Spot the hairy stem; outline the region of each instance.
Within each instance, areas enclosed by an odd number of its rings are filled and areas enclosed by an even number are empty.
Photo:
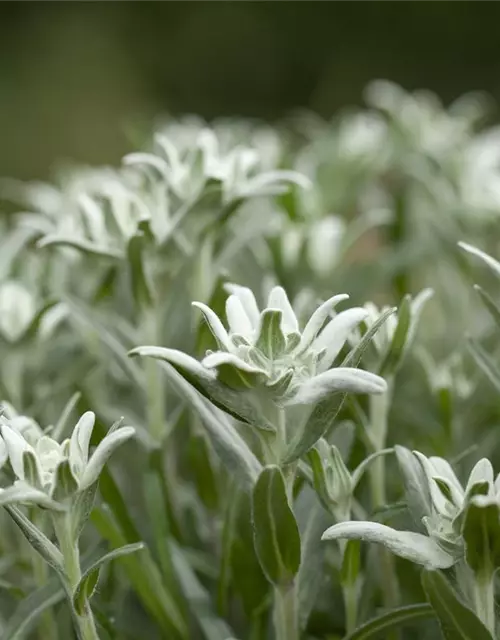
[[[147,357],[144,362],[146,381],[146,406],[149,430],[153,439],[157,442],[161,442],[165,435],[166,427],[166,414],[164,384],[161,371],[156,360]],[[159,326],[157,309],[149,307],[143,311],[142,327],[143,339],[147,344],[161,344],[161,334]]]
[[[299,630],[299,621],[297,607],[297,598],[296,585],[293,581],[291,584],[276,586],[274,592],[274,616],[275,636],[276,640],[299,640],[300,633]]]
[[[388,412],[390,404],[390,382],[388,391],[383,394],[370,396],[370,427],[372,439],[378,452],[385,448],[388,425]],[[389,550],[384,547],[379,550],[379,557],[381,574],[384,578],[384,586],[382,590],[384,605],[388,608],[398,607],[399,591],[393,556]],[[381,455],[373,461],[369,472],[372,501],[372,509],[374,510],[386,504],[385,475],[385,456]]]
[[[354,632],[357,626],[358,608],[358,591],[356,585],[344,585],[343,590],[346,624],[346,633],[350,634]]]
[[[390,228],[390,240],[394,250],[397,254],[399,263],[403,250],[408,234],[408,222],[407,218],[408,214],[406,203],[404,187],[401,183],[395,186],[394,205],[394,216],[392,224]],[[404,265],[400,265],[393,276],[393,287],[395,298],[398,300],[409,292],[410,282],[410,275],[408,267]]]
[[[87,599],[84,603],[81,615],[76,611],[73,602],[73,596],[82,576],[81,571],[78,541],[74,539],[71,519],[69,515],[61,516],[58,515],[54,517],[54,526],[56,535],[63,558],[65,575],[67,584],[65,584],[73,615],[73,619],[79,640],[99,640],[97,630],[91,608]]]

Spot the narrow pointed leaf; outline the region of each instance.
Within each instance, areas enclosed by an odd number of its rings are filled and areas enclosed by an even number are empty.
[[[206,322],[217,342],[220,348],[230,352],[231,349],[231,343],[227,331],[216,313],[208,306],[200,302],[192,302],[192,306],[198,308],[202,313]]]
[[[261,566],[269,581],[276,585],[289,583],[299,570],[301,555],[301,544],[299,530],[293,513],[290,507],[286,493],[285,483],[281,470],[276,466],[269,466],[264,468],[254,488],[252,508],[255,547]]]
[[[356,327],[369,315],[365,309],[360,308],[352,308],[341,312],[331,320],[313,342],[311,346],[315,350],[320,351],[326,347],[326,352],[321,361],[318,370],[321,373],[327,370],[331,365],[341,350],[352,331]]]
[[[475,247],[464,242],[459,242],[458,246],[470,254],[480,258],[497,276],[500,276],[500,263],[495,259],[481,250]]]
[[[359,343],[348,353],[341,365],[343,367],[355,366],[360,362],[363,355],[372,340],[374,336],[387,320],[388,318],[396,312],[396,307],[387,310],[377,318],[377,319],[370,327],[363,336]]]
[[[500,307],[495,303],[491,297],[483,288],[478,285],[474,285],[474,288],[478,293],[482,301],[494,320],[498,327],[500,328]]]
[[[383,376],[389,376],[394,374],[401,362],[405,352],[412,319],[411,310],[411,296],[408,295],[404,297],[398,312],[398,320],[391,343],[381,365],[379,373]]]
[[[95,483],[83,491],[79,491],[73,499],[72,508],[72,514],[74,537],[78,540],[91,514],[94,504],[99,482],[95,482]]]
[[[297,319],[284,288],[278,286],[273,288],[269,294],[268,303],[268,308],[278,309],[282,311],[282,327],[286,333],[297,333],[299,329]]]
[[[494,640],[491,634],[471,609],[466,606],[460,600],[444,576],[439,571],[424,571],[422,575],[422,584],[427,597],[437,616],[445,639],[450,640]]]
[[[105,464],[114,451],[120,446],[135,435],[135,429],[132,427],[121,427],[110,435],[106,435],[104,439],[99,444],[85,468],[80,484],[82,489],[88,488],[96,482]]]
[[[63,501],[78,490],[78,484],[72,472],[70,465],[69,460],[63,460],[57,467],[55,474],[55,486],[53,492],[53,499]]]
[[[365,623],[359,627],[352,633],[346,636],[344,640],[370,640],[374,638],[380,639],[390,637],[391,632],[407,626],[418,620],[433,619],[435,615],[433,608],[427,603],[406,606],[386,612],[379,616]]]
[[[19,528],[24,536],[33,548],[42,556],[45,561],[59,573],[63,573],[63,560],[62,555],[58,548],[15,506],[5,506],[6,509],[10,516]]]
[[[81,397],[81,393],[76,391],[71,397],[66,404],[51,434],[51,435],[56,441],[60,442],[63,440],[63,436],[67,428],[69,423],[69,419],[73,411],[76,407]]]
[[[339,294],[329,299],[318,307],[314,313],[311,316],[304,329],[298,346],[296,350],[297,355],[303,352],[310,346],[317,335],[322,328],[325,322],[336,305],[336,304],[349,298],[348,294]]]
[[[469,338],[466,343],[468,348],[476,363],[498,391],[500,391],[500,371],[499,369],[492,359],[479,343],[478,341],[472,338]]]
[[[421,465],[410,450],[397,444],[394,449],[404,484],[407,503],[416,525],[421,526],[422,518],[431,514],[432,510],[432,503],[428,480]]]
[[[127,258],[128,256],[131,285],[132,290],[138,309],[143,309],[148,307],[153,303],[154,295],[152,285],[148,274],[146,270],[145,259],[145,252],[147,248],[146,232],[140,231],[129,240],[127,247]],[[143,224],[147,224],[145,220]]]
[[[106,258],[116,260],[124,259],[124,253],[118,250],[105,246],[98,245],[86,239],[60,235],[54,235],[50,234],[45,236],[37,243],[39,248],[44,248],[50,246],[59,246],[72,248],[91,257],[97,256],[102,258]]]
[[[282,330],[283,311],[274,309],[267,309],[262,312],[260,323],[259,333],[256,344],[257,349],[263,353],[267,358],[271,360],[275,359],[281,355],[285,349],[286,344],[285,337]]]
[[[101,557],[86,570],[76,588],[73,597],[73,603],[77,612],[81,615],[84,609],[86,602],[92,597],[98,582],[100,569],[106,563],[117,558],[142,550],[145,546],[143,542],[129,544],[115,549]]]
[[[262,468],[260,463],[225,415],[209,405],[203,397],[172,367],[164,363],[165,372],[171,382],[199,415],[207,431],[214,449],[233,476],[239,479],[246,490],[252,490],[253,487]]]

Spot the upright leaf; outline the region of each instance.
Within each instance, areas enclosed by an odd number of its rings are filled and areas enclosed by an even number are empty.
[[[271,465],[264,468],[258,479],[254,489],[252,509],[255,547],[261,566],[269,581],[276,585],[288,584],[298,572],[301,559],[301,545],[300,536],[296,520],[288,502],[284,477],[278,466]]]
[[[478,341],[472,338],[469,338],[466,343],[468,348],[476,363],[494,386],[498,392],[500,390],[500,370],[489,354],[485,351]]]
[[[476,574],[481,574],[485,576],[491,576],[500,564],[500,508],[496,499],[492,497],[477,495],[470,500],[465,513],[462,530],[462,534],[464,538],[466,547],[466,559],[468,564]]]
[[[422,582],[425,593],[439,620],[442,631],[446,640],[494,640],[491,634],[471,609],[462,603],[443,575],[437,571],[424,571],[422,575]]]
[[[317,543],[330,520],[328,513],[316,502],[308,512],[304,528],[301,533],[302,543],[302,549],[301,553],[302,559],[298,575],[298,609],[301,628],[305,628],[323,585],[323,581],[327,576],[323,576],[324,559],[326,551],[325,546]]]
[[[174,565],[176,569],[183,592],[205,640],[219,640],[234,637],[234,633],[229,626],[223,619],[219,618],[213,610],[210,595],[200,582],[186,558],[179,547],[172,542],[170,545],[170,551]]]
[[[127,248],[127,253],[129,264],[130,276],[133,294],[137,305],[140,310],[151,305],[153,300],[153,293],[151,284],[145,267],[146,239],[144,231],[140,231],[130,239]],[[144,220],[142,224],[148,224]]]
[[[404,447],[396,445],[394,449],[401,473],[403,477],[407,504],[417,526],[422,527],[421,521],[423,517],[428,516],[432,513],[432,504],[428,481],[421,464],[412,453],[411,451]]]
[[[490,313],[497,326],[500,328],[500,307],[495,303],[491,297],[483,288],[478,285],[474,285],[474,288],[478,293],[482,301],[487,309]]]
[[[459,242],[458,244],[460,248],[461,248],[470,254],[480,258],[491,270],[494,273],[498,276],[500,276],[500,263],[492,257],[481,250],[473,246],[463,242]]]
[[[396,328],[394,332],[392,340],[380,368],[380,375],[387,376],[394,374],[401,362],[404,355],[407,342],[409,335],[412,318],[411,307],[411,295],[405,295],[398,312],[398,320]]]

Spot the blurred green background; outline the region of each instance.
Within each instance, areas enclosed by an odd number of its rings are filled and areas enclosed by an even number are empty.
[[[409,89],[424,87],[435,91],[446,103],[469,90],[486,90],[500,103],[500,3],[454,2],[159,2],[0,2],[0,175],[27,178],[47,178],[56,163],[69,159],[92,163],[114,163],[130,148],[129,135],[138,127],[150,126],[153,118],[169,113],[197,113],[209,118],[224,115],[254,116],[273,120],[287,115],[292,109],[305,106],[327,117],[344,105],[362,103],[362,90],[371,78],[388,78]]]

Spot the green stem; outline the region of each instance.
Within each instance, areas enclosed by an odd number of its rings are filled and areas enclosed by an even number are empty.
[[[487,574],[479,574],[475,576],[474,587],[474,600],[475,610],[477,615],[495,638],[495,612],[494,589],[494,574],[492,572]]]
[[[402,259],[403,250],[408,234],[408,224],[406,203],[404,185],[398,184],[393,188],[395,189],[394,202],[394,216],[392,225],[390,228],[390,240],[398,259],[398,269],[393,276],[393,288],[396,299],[399,300],[409,292],[409,284],[410,276],[408,267],[399,264]]]
[[[388,424],[388,414],[390,403],[390,397],[391,381],[388,381],[389,390],[383,394],[370,396],[370,431],[377,453],[385,449]],[[379,553],[381,575],[384,576],[383,600],[386,608],[394,608],[398,606],[399,598],[399,591],[393,556],[388,549],[382,547]],[[385,485],[385,456],[381,455],[372,461],[373,462],[369,472],[373,511],[378,508],[383,506],[387,503]]]
[[[250,624],[249,640],[264,640],[267,638],[268,632],[267,616],[262,614],[263,613],[253,614]]]
[[[153,438],[157,442],[161,442],[166,434],[166,414],[164,384],[162,373],[156,361],[150,358],[146,358],[144,362],[146,381],[146,406],[149,430]],[[148,307],[143,311],[142,327],[143,339],[145,343],[154,345],[162,343],[161,334],[158,321],[158,314],[155,308]]]
[[[273,453],[274,462],[281,467],[285,480],[287,494],[290,504],[293,504],[293,494],[294,486],[298,464],[297,462],[285,465],[281,463],[286,454],[288,443],[288,437],[286,419],[286,410],[282,407],[276,407],[276,428],[275,449]]]
[[[346,628],[346,633],[349,635],[354,632],[357,626],[358,608],[358,591],[356,585],[345,585],[343,588],[344,604],[345,608]]]
[[[296,586],[293,582],[290,584],[275,587],[274,596],[274,622],[276,635],[275,636],[276,640],[299,640],[300,635],[299,628],[299,622],[297,606],[297,597]]]
[[[86,600],[83,607],[82,614],[78,614],[73,603],[73,596],[82,576],[81,572],[78,542],[74,540],[72,529],[71,517],[58,515],[54,517],[54,527],[60,550],[63,556],[65,576],[66,578],[66,588],[71,608],[73,614],[73,618],[79,640],[99,640],[97,630],[91,608],[90,603]]]

